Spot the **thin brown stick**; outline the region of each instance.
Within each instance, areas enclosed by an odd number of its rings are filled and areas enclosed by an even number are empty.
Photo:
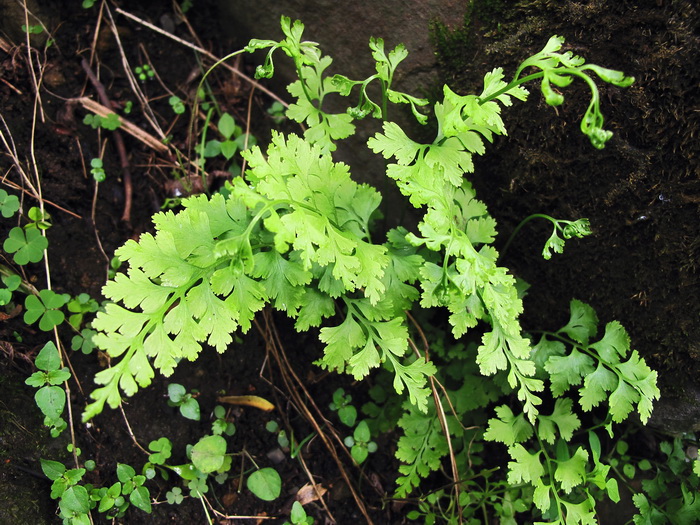
[[[121,219],[128,224],[131,218],[132,194],[133,194],[131,173],[124,140],[122,135],[117,128],[113,133],[114,138],[120,160],[124,187],[125,199],[123,215]],[[103,105],[111,109],[112,105],[104,87],[92,70],[86,59],[81,59],[81,66],[86,73],[96,91]]]
[[[369,515],[365,505],[352,483],[330,439],[316,421],[297,390],[298,388],[303,392],[308,403],[312,405],[316,411],[320,412],[312,397],[289,363],[283,350],[279,338],[269,314],[264,315],[267,330],[263,331],[256,320],[256,325],[263,335],[267,333],[272,333],[276,340],[265,337],[268,348],[281,371],[288,390],[294,401],[305,417],[312,425],[336,463],[344,480],[354,499],[358,508],[363,515],[369,525],[373,525],[373,521]],[[293,378],[294,384],[291,383],[287,374]]]
[[[313,475],[308,467],[304,458],[302,447],[300,446],[297,450],[296,457],[299,461],[316,495],[316,499],[321,503],[329,518],[334,523],[336,521],[327,505],[323,496],[327,490],[325,489],[321,490],[316,482]],[[262,379],[266,381],[275,389],[284,394],[283,389],[278,385],[273,383],[263,376],[263,372],[269,362],[270,355],[268,351],[263,362],[259,375]],[[280,415],[286,427],[291,430],[291,425],[287,416],[287,410],[280,410]],[[295,399],[290,399],[288,395],[286,398],[289,404],[293,406],[297,413],[302,414],[302,409],[297,404]],[[287,390],[290,383],[286,370],[280,368],[280,371],[283,376],[283,381]],[[268,343],[268,337],[273,337],[267,333],[262,335]],[[306,445],[308,447],[315,439],[311,439]],[[274,341],[267,344],[274,345]],[[260,326],[256,324],[259,330]]]
[[[25,38],[27,50],[27,62],[31,75],[35,92],[35,99],[38,105],[39,113],[43,124],[45,122],[45,118],[42,101],[40,93],[40,88],[43,78],[43,69],[39,66],[40,74],[38,78],[35,71],[32,56],[32,48],[30,40],[30,33],[27,29],[25,32]],[[26,4],[26,0],[24,0],[22,4],[24,9],[25,28],[29,28],[29,11]]]
[[[20,95],[23,95],[22,91],[21,91],[5,79],[4,78],[0,78],[0,82],[1,81],[10,88]]]
[[[282,375],[285,386],[292,398],[291,402],[299,413],[303,414],[305,418],[317,431],[321,428],[306,406],[293,385],[288,373],[289,369],[286,360],[286,356],[283,358],[288,367],[283,367],[279,352],[281,347],[279,337],[274,337],[269,333],[274,330],[269,321],[269,317],[266,315],[266,324],[267,332],[263,334],[268,348],[273,354]],[[302,458],[302,452],[300,449],[298,456],[318,498],[332,523],[337,523],[323,498],[323,494],[318,488],[316,483]],[[318,433],[327,448],[328,448],[336,462],[340,462],[335,450],[322,433]],[[298,377],[297,377],[292,370],[292,374],[298,383]],[[343,472],[342,464],[338,463],[339,469]],[[348,482],[347,476],[345,481]]]
[[[9,55],[11,54],[14,46],[12,44],[2,37],[0,37],[0,49]]]
[[[176,36],[117,7],[114,11],[152,30],[177,42],[182,45],[192,49],[218,63],[220,59],[208,51],[198,46],[184,40]],[[276,94],[257,82],[253,79],[234,67],[223,62],[224,67],[272,98],[287,107],[290,105]]]
[[[132,92],[137,98],[141,106],[144,118],[149,122],[153,129],[161,139],[165,139],[166,136],[161,128],[155,115],[146,97],[139,86],[125,53],[119,34],[119,30],[115,22],[110,9],[107,5],[104,10],[109,20],[111,30],[117,45],[117,48],[120,54],[123,69],[131,88]]]
[[[100,236],[97,228],[96,217],[96,213],[99,183],[97,180],[93,180],[94,186],[93,198],[92,199],[90,220],[96,240],[98,248],[107,263],[105,273],[106,271],[106,280],[109,280],[110,258],[106,253],[102,244]],[[89,180],[85,158],[80,140],[76,137],[76,144],[79,151],[84,177]],[[106,146],[106,139],[102,145],[99,153],[101,159],[102,155]]]
[[[255,90],[255,86],[252,86],[250,92],[248,102],[246,122],[246,126],[244,146],[244,150],[248,150],[248,142],[250,134],[251,123],[252,105],[253,97]],[[247,163],[246,159],[244,158],[242,163],[241,170],[241,176],[244,176]]]
[[[436,385],[436,380],[432,375],[429,379],[438,417],[440,423],[448,445],[450,460],[450,464],[454,481],[454,495],[458,513],[458,523],[463,524],[462,509],[459,500],[459,484],[460,476],[453,447],[445,412]],[[429,344],[424,332],[416,320],[407,311],[407,316],[418,331],[420,337],[424,347],[425,356],[421,356],[420,352],[413,341],[409,338],[408,342],[418,359],[424,358],[429,361]],[[449,401],[447,394],[446,397]]]
[[[29,196],[38,200],[40,198],[30,191],[20,186],[16,183],[3,177],[2,183],[16,190],[24,193]],[[43,202],[61,211],[78,219],[82,219],[82,216],[59,205],[47,199],[43,198]]]
[[[131,427],[127,418],[122,404],[120,402],[119,408],[122,415],[127,428],[129,434],[132,440],[137,447],[148,456],[150,454],[138,441]]]
[[[91,68],[95,59],[97,48],[97,44],[99,39],[101,27],[103,19],[104,1],[102,1],[97,15],[94,29],[93,34],[92,43],[90,47],[89,61],[88,62]],[[81,91],[81,96],[84,96],[87,85],[84,81]]]
[[[169,153],[169,148],[158,139],[122,117],[118,115],[120,125],[120,129],[137,139],[150,148],[160,153],[165,154]],[[78,103],[86,109],[104,118],[115,111],[87,97],[80,97],[82,98],[72,99],[68,102]]]

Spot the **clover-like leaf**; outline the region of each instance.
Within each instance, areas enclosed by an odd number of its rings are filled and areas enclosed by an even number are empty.
[[[17,196],[9,194],[4,190],[0,189],[0,212],[3,217],[7,218],[11,217],[19,210],[20,206],[19,198]]]
[[[172,454],[172,443],[167,437],[162,437],[157,440],[151,441],[148,446],[149,450],[153,451],[153,453],[149,455],[149,461],[154,464],[163,465],[169,459]]]
[[[20,227],[15,227],[10,230],[7,238],[3,244],[3,248],[6,252],[14,254],[13,259],[16,264],[25,265],[30,262],[35,263],[40,261],[43,257],[44,252],[48,246],[48,241],[38,229],[32,228],[26,230]]]
[[[59,294],[47,289],[39,291],[39,296],[29,295],[25,300],[25,306],[26,310],[24,316],[25,323],[32,324],[39,319],[39,328],[43,331],[49,331],[60,324],[65,320],[65,315],[60,309],[69,301],[70,296],[66,294]]]

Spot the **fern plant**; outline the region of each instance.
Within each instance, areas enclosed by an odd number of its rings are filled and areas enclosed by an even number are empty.
[[[406,411],[399,424],[407,431],[398,453],[407,466],[399,481],[400,493],[408,494],[439,463],[446,450],[428,380],[439,371],[430,359],[410,352],[407,312],[420,308],[446,308],[455,339],[480,325],[483,335],[466,376],[489,385],[487,393],[504,377],[492,402],[504,391],[513,391],[524,407],[516,416],[509,407],[499,407],[485,437],[507,443],[517,465],[528,464],[521,444],[535,432],[548,444],[557,433],[564,441],[577,426],[569,399],[558,399],[551,414],[540,414],[545,381],[540,364],[550,375],[554,396],[581,382],[562,360],[576,352],[600,356],[604,366],[595,386],[583,383],[587,404],[596,405],[602,392],[631,387],[614,409],[613,420],[620,420],[636,402],[646,418],[656,395],[654,379],[642,361],[637,355],[625,362],[565,330],[574,349],[567,355],[558,341],[533,345],[520,326],[522,303],[515,278],[498,263],[495,222],[464,175],[474,170],[473,156],[483,154],[486,142],[506,133],[500,110],[529,95],[523,84],[538,80],[547,104],[560,105],[564,97],[556,90],[581,77],[591,89],[591,99],[580,126],[595,147],[602,148],[612,134],[604,129],[598,90],[591,75],[619,86],[629,86],[634,80],[617,71],[602,68],[562,50],[563,38],[552,37],[542,51],[525,60],[509,83],[500,67],[486,74],[481,94],[460,96],[445,85],[443,99],[432,106],[438,134],[427,145],[413,140],[395,123],[387,120],[389,103],[406,105],[422,124],[428,120],[419,110],[429,102],[393,89],[394,70],[408,54],[401,44],[387,53],[381,38],[369,41],[377,72],[363,81],[325,74],[332,61],[321,53],[317,43],[302,41],[303,23],[282,17],[283,41],[252,40],[245,51],[267,50],[265,61],[257,70],[257,77],[270,77],[274,71],[274,53],[279,49],[293,60],[298,77],[287,89],[295,99],[286,116],[307,126],[303,136],[274,132],[265,152],[258,145],[242,153],[248,165],[245,176],[233,180],[222,194],[184,198],[182,211],[154,215],[155,232],[127,242],[116,255],[130,267],[105,285],[103,293],[111,302],[94,320],[94,342],[113,358],[111,367],[97,373],[93,401],[83,414],[86,420],[150,384],[156,369],[168,376],[182,359],[195,360],[205,343],[222,352],[231,344],[235,330],[249,331],[254,315],[268,304],[292,318],[299,332],[318,326],[324,349],[317,365],[362,379],[379,366],[390,371],[395,392],[407,395]],[[353,134],[358,120],[368,117],[384,119],[382,131],[369,138],[368,147],[389,161],[385,172],[422,216],[415,232],[399,227],[382,234],[373,228],[382,196],[374,187],[353,181],[348,166],[333,159],[336,142]],[[346,97],[359,90],[359,102],[342,114],[324,112],[323,103],[329,95]],[[539,487],[536,479],[513,467],[511,477]],[[372,100],[368,84],[379,84],[380,99]],[[591,233],[587,228],[572,228],[566,238]],[[427,419],[433,423],[420,429],[430,433],[411,439]],[[536,505],[547,512],[541,487]],[[596,363],[592,359],[582,370],[587,371]],[[554,251],[563,250],[561,238]],[[495,382],[483,379],[498,374]],[[451,415],[455,429],[459,418]]]

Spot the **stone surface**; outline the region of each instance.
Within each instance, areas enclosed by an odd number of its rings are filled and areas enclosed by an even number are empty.
[[[283,37],[278,23],[282,15],[301,20],[305,25],[305,39],[320,43],[324,53],[334,58],[334,71],[358,78],[372,74],[374,70],[368,47],[370,37],[382,37],[388,49],[402,42],[410,53],[398,72],[397,84],[402,89],[416,91],[429,86],[434,80],[436,69],[434,50],[430,40],[430,25],[434,20],[455,27],[461,25],[466,9],[466,2],[451,0],[429,0],[409,1],[385,0],[381,2],[340,2],[328,0],[311,1],[287,0],[276,1],[272,8],[269,3],[247,0],[233,2],[219,0],[223,28],[237,44],[245,44],[250,38],[277,39]]]
[[[363,79],[375,73],[374,61],[370,55],[369,37],[383,37],[387,51],[402,42],[410,54],[399,66],[394,78],[394,88],[416,96],[423,96],[437,85],[437,67],[434,47],[431,42],[431,23],[436,22],[454,28],[462,26],[467,3],[454,0],[430,0],[403,2],[392,0],[370,3],[364,2],[306,1],[284,0],[271,4],[246,0],[234,2],[219,0],[223,32],[231,37],[232,50],[243,46],[252,38],[279,40],[283,37],[279,22],[282,15],[301,20],[305,24],[304,39],[318,42],[324,55],[332,57],[334,61],[327,71],[332,75],[338,73],[353,79]],[[384,190],[384,163],[365,147],[367,139],[381,128],[378,122],[367,119],[358,128],[357,135],[342,141],[334,158],[349,164],[356,180],[370,183]],[[291,100],[284,87],[297,78],[290,62],[281,52],[275,56],[275,77],[264,82],[286,100]],[[397,122],[405,129],[418,136],[426,130],[414,121],[407,108],[390,108],[389,119]],[[347,99],[333,98],[324,101],[324,109],[335,113],[357,103],[357,91]],[[258,64],[265,58],[262,51],[255,55]],[[393,202],[400,199],[397,194],[384,199]]]

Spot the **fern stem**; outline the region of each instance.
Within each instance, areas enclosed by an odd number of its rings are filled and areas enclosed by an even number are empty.
[[[543,218],[555,223],[552,217],[544,214],[532,214],[524,219],[518,224],[509,237],[500,253],[498,260],[500,262],[505,255],[507,251],[515,237],[526,223],[536,218]]]
[[[501,89],[489,96],[479,100],[480,105],[492,100],[500,96],[514,88],[522,84],[538,78],[542,78],[544,75],[544,71],[539,71],[539,72],[528,75],[520,79],[516,79],[512,81],[507,85]]]

